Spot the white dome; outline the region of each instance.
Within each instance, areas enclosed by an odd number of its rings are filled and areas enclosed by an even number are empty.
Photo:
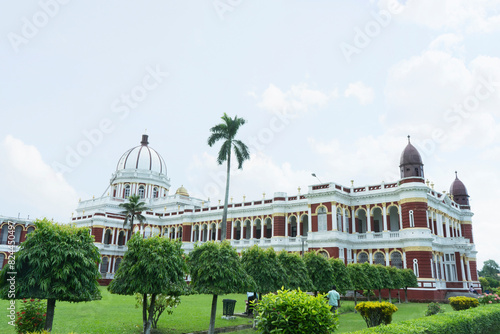
[[[125,152],[119,160],[117,166],[117,171],[126,169],[128,170],[132,169],[135,170],[147,170],[155,172],[166,175],[167,171],[165,162],[164,160],[157,151],[148,146],[148,136],[143,134],[142,138],[141,145],[132,148]]]

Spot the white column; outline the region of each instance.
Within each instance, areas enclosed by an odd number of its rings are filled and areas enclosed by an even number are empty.
[[[426,216],[427,228],[430,228],[429,223],[429,212],[430,211],[426,210]]]
[[[345,208],[342,208],[341,210],[342,216],[341,216],[343,228],[343,231],[346,232],[348,231],[348,225],[347,216]]]
[[[386,206],[383,206],[382,215],[383,213],[383,232],[388,231],[387,222],[387,211]]]
[[[407,268],[406,253],[407,252],[403,251],[403,268],[405,269]]]
[[[194,236],[194,225],[191,225],[192,229],[191,228],[190,238],[190,242],[193,242]]]
[[[353,208],[352,210],[351,220],[352,224],[352,233],[356,233],[356,224],[355,211]]]
[[[460,223],[458,223],[458,227],[459,237],[462,237],[462,224]]]
[[[445,225],[446,237],[449,237],[447,238],[451,237],[449,223],[449,221],[445,216],[444,220],[445,218]]]
[[[466,277],[465,269],[464,264],[464,259],[462,255],[460,257],[461,270],[462,276],[462,281],[466,281],[467,280]]]
[[[274,230],[275,226],[274,221],[274,215],[271,219],[271,226],[272,226],[271,230],[272,232],[271,237],[274,237]]]
[[[332,205],[332,229],[333,231],[337,230],[337,207]]]
[[[386,250],[385,253],[385,263],[386,267],[389,267],[390,265],[390,255],[388,250]]]
[[[199,227],[198,232],[199,230],[198,241],[202,242],[200,241],[202,241],[203,231],[202,225],[199,225]]]
[[[234,229],[235,231],[234,221],[231,221],[231,240],[234,240]],[[227,229],[227,224],[226,227]]]
[[[367,210],[366,214],[367,212],[366,219],[367,217],[366,221],[367,227],[367,232],[371,232],[372,231],[371,228],[371,214],[369,206],[368,206]]]
[[[373,253],[371,252],[367,253],[369,254],[369,262],[372,266],[373,262]]]
[[[311,208],[309,205],[308,210],[308,232],[312,232],[312,219],[311,212]]]
[[[402,210],[400,205],[399,208],[399,229],[401,230],[403,229],[402,214]]]
[[[433,278],[435,277],[434,268],[433,258],[431,257],[430,261],[431,269],[431,277]]]
[[[218,240],[219,234],[219,223],[216,223],[215,226],[216,231],[215,240]]]
[[[468,281],[472,281],[470,269],[470,264],[468,260],[466,258],[467,273]]]
[[[252,219],[252,221],[250,223],[250,239],[253,239],[254,237],[254,221],[256,220]]]
[[[288,237],[288,215],[285,213],[285,237]]]
[[[298,214],[297,223],[297,237],[300,237],[301,235],[301,218],[300,214]]]

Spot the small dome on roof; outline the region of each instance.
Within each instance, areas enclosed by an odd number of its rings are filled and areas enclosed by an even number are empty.
[[[155,172],[166,175],[166,165],[164,160],[157,151],[152,148],[148,146],[148,135],[142,135],[141,145],[132,148],[125,152],[119,160],[117,166],[117,171],[127,169],[147,170]]]
[[[424,178],[423,171],[423,164],[422,159],[417,149],[411,144],[410,140],[410,136],[408,136],[408,143],[401,155],[400,164],[401,178],[412,177],[419,177]]]
[[[181,185],[181,187],[180,187],[176,190],[176,194],[178,194],[184,196],[189,197],[189,194],[187,190]]]
[[[452,183],[450,187],[449,193],[453,196],[453,199],[457,204],[462,205],[469,205],[469,196],[466,188],[462,181],[458,179],[457,172],[455,172],[456,176],[455,180]]]

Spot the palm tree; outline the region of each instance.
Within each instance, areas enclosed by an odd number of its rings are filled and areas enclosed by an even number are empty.
[[[211,134],[208,139],[208,144],[211,148],[218,140],[224,140],[218,154],[217,162],[220,166],[225,161],[227,161],[227,168],[226,185],[224,207],[221,228],[221,240],[224,240],[226,236],[226,227],[228,203],[230,176],[231,152],[234,151],[238,164],[238,168],[242,170],[242,165],[245,160],[250,159],[249,150],[246,144],[239,140],[235,139],[235,137],[241,125],[245,124],[245,120],[236,116],[233,119],[225,113],[222,117],[223,123],[218,124],[210,129]]]
[[[124,227],[126,227],[130,220],[130,228],[132,228],[135,217],[140,222],[141,226],[141,236],[143,236],[143,228],[146,218],[142,215],[142,211],[148,210],[144,202],[140,202],[140,195],[132,195],[128,197],[129,203],[122,203],[118,205],[126,210],[121,213],[125,214]]]

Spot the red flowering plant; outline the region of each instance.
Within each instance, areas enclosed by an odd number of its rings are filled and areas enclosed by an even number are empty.
[[[16,333],[21,334],[32,332],[42,331],[44,328],[46,316],[46,304],[39,299],[22,299],[21,309],[16,314]]]

